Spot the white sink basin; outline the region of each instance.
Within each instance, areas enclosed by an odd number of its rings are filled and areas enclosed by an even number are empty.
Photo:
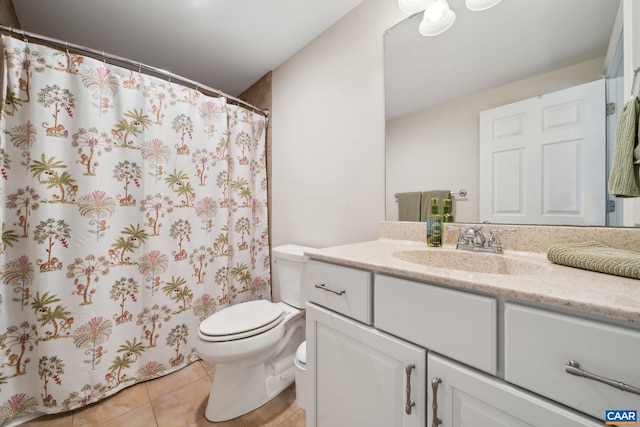
[[[531,261],[524,259],[511,257],[503,254],[492,254],[462,251],[460,250],[434,249],[432,250],[411,250],[395,252],[392,256],[400,260],[416,264],[451,270],[489,274],[514,275],[531,275],[544,273],[550,271],[551,267],[542,262]]]

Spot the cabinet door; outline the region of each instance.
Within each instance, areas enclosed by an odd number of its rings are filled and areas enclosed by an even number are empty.
[[[307,367],[315,401],[307,411],[307,427],[352,427],[357,426],[378,427],[419,427],[424,425],[426,394],[425,384],[426,374],[426,350],[408,343],[347,318],[309,303],[307,308]]]
[[[501,381],[436,355],[430,353],[428,357],[429,384],[428,413],[427,425],[443,427],[487,427],[515,427],[534,426],[591,427],[602,426],[602,422],[568,409],[557,404],[516,388]],[[434,421],[436,417],[441,423]]]

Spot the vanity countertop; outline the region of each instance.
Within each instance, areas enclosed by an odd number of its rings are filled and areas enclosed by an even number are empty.
[[[456,288],[491,294],[508,298],[565,308],[597,316],[602,316],[620,321],[633,323],[635,328],[640,327],[640,280],[610,275],[554,264],[547,260],[545,253],[506,251],[503,255],[497,254],[477,254],[479,263],[487,256],[496,257],[504,256],[544,264],[544,272],[531,275],[516,275],[490,274],[447,269],[418,264],[398,259],[393,254],[400,251],[417,250],[439,251],[446,250],[455,251],[455,247],[431,248],[424,243],[408,240],[381,239],[358,243],[306,251],[305,254],[312,259],[329,262],[412,279],[431,282]]]

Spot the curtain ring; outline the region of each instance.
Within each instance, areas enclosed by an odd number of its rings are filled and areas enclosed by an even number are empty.
[[[65,41],[65,46],[66,52],[69,56],[69,52],[68,41]]]
[[[172,83],[172,74],[171,72],[169,73],[168,82],[171,83]]]
[[[199,82],[196,82],[195,91],[198,92],[199,88]]]
[[[23,29],[22,33],[24,42],[27,43],[29,43],[29,41],[26,35],[26,33]]]
[[[103,64],[107,65],[106,64],[106,59],[104,49],[102,52]]]
[[[139,61],[138,73],[141,74],[141,70],[142,66],[141,61]]]

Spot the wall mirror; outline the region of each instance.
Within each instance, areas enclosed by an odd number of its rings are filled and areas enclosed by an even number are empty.
[[[386,31],[384,35],[385,59],[386,154],[386,220],[398,220],[398,209],[395,195],[403,192],[436,190],[467,191],[466,197],[454,196],[457,222],[479,222],[478,210],[479,152],[479,112],[605,78],[606,92],[621,109],[626,100],[623,91],[622,42],[622,14],[620,0],[504,0],[492,8],[481,12],[468,11],[463,0],[447,0],[457,18],[451,28],[438,36],[426,37],[417,32],[423,13],[410,16]],[[607,215],[607,224],[617,226],[628,225],[623,218],[625,201],[616,198],[617,209]],[[615,115],[607,117],[607,133],[615,132]],[[611,153],[614,138],[604,138],[601,144],[607,144]],[[607,204],[606,196],[602,202],[603,210]]]

